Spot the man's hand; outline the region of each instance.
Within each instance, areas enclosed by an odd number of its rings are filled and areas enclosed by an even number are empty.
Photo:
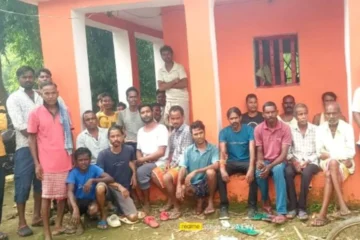
[[[135,174],[132,175],[130,186],[131,184],[132,188],[132,189],[136,189],[137,185],[137,179]]]
[[[256,166],[258,170],[262,170],[265,166],[264,161],[257,160],[259,161],[256,162]]]
[[[300,164],[301,169],[307,168],[305,167],[311,162],[307,160],[308,161],[304,161],[301,163]]]
[[[91,179],[89,179],[85,184],[83,187],[83,191],[86,193],[89,193],[91,189],[93,184],[93,180]]]
[[[136,166],[140,166],[144,164],[145,162],[141,159],[136,160],[134,161]]]
[[[221,176],[223,181],[227,183],[230,181],[229,176],[225,168],[221,168],[220,170]]]
[[[180,184],[177,185],[176,194],[176,198],[181,201],[183,201],[184,200],[185,186],[186,185]]]
[[[40,164],[38,164],[37,166],[36,164],[35,170],[36,176],[38,180],[42,181],[43,179],[43,170]]]
[[[330,158],[330,157],[329,153],[324,152],[326,153],[321,153],[320,158],[321,160],[325,160]]]
[[[260,177],[264,179],[268,177],[271,169],[271,166],[269,165],[266,166],[265,165],[261,171],[260,176]]]
[[[295,160],[290,163],[294,166],[295,170],[297,173],[301,173],[302,172],[301,163]]]
[[[80,213],[78,208],[75,208],[73,211],[72,215],[71,222],[75,225],[79,224],[80,220]]]
[[[254,169],[253,167],[249,167],[249,168],[245,177],[245,180],[246,178],[248,184],[250,184],[253,180],[254,182]]]
[[[195,171],[192,172],[186,176],[185,181],[185,186],[190,186],[191,184],[191,180],[197,173],[196,169]]]
[[[122,186],[118,186],[118,190],[122,193],[123,197],[125,198],[129,197],[130,194],[128,190]]]

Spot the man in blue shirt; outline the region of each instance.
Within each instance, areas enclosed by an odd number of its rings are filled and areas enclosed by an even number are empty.
[[[248,214],[251,218],[255,214],[256,210],[257,196],[257,188],[256,181],[254,181],[255,167],[255,154],[254,131],[252,127],[245,124],[241,124],[242,116],[240,109],[236,107],[232,107],[227,112],[227,117],[231,125],[222,129],[219,135],[220,149],[220,170],[217,175],[219,193],[221,202],[220,207],[220,215],[219,219],[224,220],[229,219],[228,208],[229,203],[227,195],[227,184],[229,181],[229,176],[237,173],[246,174],[246,180],[249,185],[248,208],[249,206]]]
[[[100,210],[101,219],[106,223],[105,200],[105,194],[106,184],[113,182],[113,178],[106,173],[99,167],[95,165],[91,165],[91,151],[86,148],[78,148],[74,154],[76,167],[71,170],[67,178],[68,190],[68,204],[72,210],[72,217],[71,221],[75,228],[67,230],[67,233],[76,233],[81,234],[84,230],[83,226],[80,219],[80,216],[86,213],[90,216],[96,216]],[[99,226],[104,226],[104,224],[99,224]]]
[[[216,189],[216,170],[218,169],[219,153],[216,146],[207,142],[205,136],[205,125],[200,121],[196,121],[191,124],[190,128],[194,143],[187,147],[184,154],[184,158],[180,160],[179,166],[181,167],[179,173],[176,194],[177,198],[182,201],[184,200],[185,194],[191,196],[195,195],[197,201],[196,214],[199,215],[203,212],[203,203],[206,197],[208,197],[208,204],[203,214],[207,215],[215,212],[213,201],[214,194]]]

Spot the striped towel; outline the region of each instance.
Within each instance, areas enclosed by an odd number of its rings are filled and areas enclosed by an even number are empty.
[[[61,102],[59,102],[60,121],[63,127],[65,140],[65,149],[69,155],[71,155],[73,151],[73,145],[71,129],[71,122],[66,106]]]

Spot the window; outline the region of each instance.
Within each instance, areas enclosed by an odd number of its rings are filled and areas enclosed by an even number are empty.
[[[300,80],[299,63],[298,40],[296,35],[284,35],[280,36],[276,36],[256,38],[254,40],[255,62],[255,69],[256,87],[262,87],[285,86],[299,84]]]

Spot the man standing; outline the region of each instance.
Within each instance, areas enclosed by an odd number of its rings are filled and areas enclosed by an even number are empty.
[[[102,111],[98,112],[96,115],[98,119],[99,123],[99,127],[104,128],[109,128],[115,124],[118,118],[118,112],[114,111],[114,103],[113,99],[111,95],[107,93],[103,93],[101,99],[101,103]]]
[[[108,129],[98,127],[98,121],[95,114],[92,110],[88,110],[83,113],[83,122],[86,129],[78,135],[76,143],[76,148],[88,148],[91,152],[92,159],[91,160],[91,164],[96,164],[96,162],[99,152],[109,147],[108,133]]]
[[[341,112],[339,104],[335,102],[333,102],[326,105],[325,110],[325,116],[328,121],[319,126],[316,137],[316,150],[317,154],[320,159],[320,166],[326,174],[323,203],[319,215],[315,218],[311,224],[314,226],[322,226],[328,223],[329,221],[326,217],[329,204],[332,196],[332,192],[335,191],[338,203],[340,207],[340,215],[345,216],[351,214],[344,200],[342,193],[341,185],[355,170],[355,164],[354,159],[355,153],[354,134],[352,126],[341,119]]]
[[[184,123],[184,113],[183,109],[179,106],[171,106],[169,113],[170,125],[174,128],[171,134],[169,142],[169,154],[166,165],[164,165],[157,167],[153,170],[153,180],[160,189],[165,189],[168,200],[167,204],[159,211],[169,211],[174,205],[174,211],[171,212],[169,218],[172,219],[178,219],[181,215],[180,208],[180,204],[176,198],[176,185],[178,176],[179,168],[179,164],[180,160],[184,157],[184,153],[186,148],[193,143],[191,134],[189,126]]]
[[[158,80],[159,90],[166,91],[166,105],[164,115],[164,119],[167,124],[168,118],[170,107],[174,105],[179,105],[184,109],[185,117],[185,122],[189,124],[189,96],[187,88],[188,84],[187,76],[183,66],[173,61],[173,51],[171,47],[165,45],[160,49],[160,53],[162,58],[165,63],[164,67],[159,70],[159,78]]]
[[[161,105],[158,103],[154,103],[153,105],[152,103],[152,108],[154,119],[157,123],[164,124],[164,120],[161,112]]]
[[[73,147],[72,143],[71,122],[67,109],[58,103],[58,92],[56,84],[49,82],[45,82],[40,86],[44,104],[38,107],[31,112],[29,116],[28,128],[29,138],[29,144],[32,156],[34,160],[37,178],[42,181],[42,211],[45,240],[51,240],[53,235],[55,236],[64,233],[65,229],[62,226],[65,202],[67,197],[66,180],[69,171],[72,167],[72,161],[71,156]],[[58,200],[57,209],[57,215],[55,223],[55,229],[51,234],[49,225],[50,209],[51,199]]]
[[[231,125],[223,129],[222,129],[219,135],[220,151],[220,169],[217,180],[220,197],[220,220],[229,219],[228,209],[229,203],[227,195],[227,188],[226,184],[231,180],[228,177],[236,173],[241,173],[246,175],[246,180],[249,185],[248,206],[248,216],[251,217],[255,214],[256,210],[257,196],[257,187],[255,179],[254,181],[255,171],[255,152],[254,131],[252,127],[240,123],[242,118],[240,109],[236,107],[231,107],[227,113],[227,117]]]
[[[164,118],[164,114],[166,103],[166,95],[165,91],[160,91],[158,88],[156,91],[156,101],[159,105],[160,103],[161,109],[161,117],[164,124],[165,122]]]
[[[156,123],[153,118],[153,114],[152,109],[150,105],[144,104],[139,107],[140,116],[145,125],[145,126],[140,129],[137,136],[138,141],[137,148],[137,158],[136,162],[137,168],[137,177],[140,188],[144,196],[144,212],[148,214],[150,211],[150,203],[149,199],[150,193],[150,182],[152,174],[152,170],[157,167],[164,165],[166,158],[165,154],[168,143],[168,130],[164,125]]]
[[[286,217],[291,219],[298,215],[298,218],[302,220],[307,220],[308,216],[306,209],[307,196],[312,178],[320,170],[318,166],[318,158],[316,152],[316,126],[308,122],[308,109],[306,105],[300,103],[295,105],[294,110],[294,116],[297,121],[297,125],[291,127],[292,137],[293,141],[287,157],[288,162],[285,171],[286,175],[285,176],[287,184],[287,191],[289,199],[289,211]],[[297,174],[301,174],[301,183],[299,200],[297,201],[295,184],[294,179]]]
[[[204,124],[200,121],[195,121],[190,127],[194,143],[187,148],[184,154],[184,158],[181,159],[179,165],[181,168],[179,172],[176,194],[177,198],[183,202],[185,195],[191,196],[195,196],[197,201],[196,214],[199,215],[203,213],[203,204],[207,196],[208,198],[207,206],[204,212],[205,216],[215,212],[213,201],[216,188],[216,171],[218,168],[219,152],[216,146],[211,144],[206,141]]]
[[[43,82],[48,81],[52,81],[52,74],[50,70],[46,68],[42,68],[37,72],[37,76],[39,85]]]
[[[296,126],[297,123],[295,118],[294,115],[295,98],[294,97],[290,95],[286,95],[283,99],[282,105],[284,113],[279,116],[278,117],[279,120],[281,120],[286,123],[290,126]]]
[[[5,174],[4,164],[7,160],[6,151],[1,134],[3,130],[4,131],[7,130],[8,125],[5,107],[0,103],[0,224],[2,220],[2,212],[4,195],[5,187]],[[0,239],[7,239],[7,235],[5,233],[1,232],[0,233]]]
[[[28,227],[25,217],[26,200],[28,200],[32,184],[33,184],[34,198],[34,213],[32,222],[32,226],[42,226],[42,220],[40,212],[41,208],[41,182],[36,178],[34,162],[29,148],[27,126],[28,128],[28,117],[30,112],[35,108],[43,103],[42,98],[33,90],[34,82],[34,71],[31,67],[23,66],[17,70],[16,74],[20,85],[19,89],[10,95],[7,101],[7,109],[13,125],[16,131],[16,151],[14,157],[14,170],[15,192],[15,201],[17,205],[17,210],[19,217],[18,235],[22,237],[28,236],[33,234],[32,230]]]
[[[107,198],[113,200],[118,208],[118,213],[122,212],[130,222],[134,222],[138,220],[138,215],[136,207],[130,195],[131,188],[136,188],[137,184],[136,177],[136,172],[134,160],[135,158],[135,152],[132,147],[124,144],[125,135],[122,128],[117,125],[114,125],[109,129],[108,136],[110,143],[110,148],[103,150],[98,157],[97,165],[101,168],[113,178],[114,182],[109,184],[109,188],[106,189]],[[102,217],[102,220],[97,227],[107,228],[106,216],[105,213]]]
[[[129,87],[126,91],[127,100],[129,105],[129,108],[127,108],[119,113],[119,117],[117,123],[119,125],[123,127],[124,127],[125,133],[126,133],[125,144],[132,146],[136,152],[137,147],[137,134],[140,128],[144,126],[144,124],[141,119],[140,114],[138,110],[138,98],[139,94],[138,90],[134,87]]]
[[[285,162],[289,148],[292,143],[291,131],[289,126],[277,118],[278,111],[274,102],[266,102],[263,107],[263,113],[265,121],[256,127],[255,132],[255,141],[257,149],[257,157],[256,166],[257,164],[256,176],[257,184],[260,189],[262,196],[264,210],[269,213],[271,212],[271,207],[268,194],[268,178],[271,172],[274,181],[276,193],[276,206],[277,216],[272,219],[272,222],[279,224],[285,223],[286,219],[285,214],[287,214],[287,198],[285,176]]]
[[[84,232],[84,227],[80,219],[81,215],[85,214],[95,217],[100,213],[101,219],[106,219],[105,202],[106,185],[111,183],[115,180],[96,165],[90,165],[92,157],[89,149],[81,147],[76,150],[74,154],[75,164],[75,168],[72,169],[69,174],[66,181],[68,190],[68,202],[72,212],[71,222],[73,225],[74,229],[69,229],[67,233],[75,233],[80,234]]]
[[[242,115],[241,122],[242,124],[246,124],[254,128],[258,125],[264,121],[264,119],[261,112],[258,111],[258,100],[256,95],[254,94],[248,94],[246,97],[246,103],[248,112],[247,112]]]

